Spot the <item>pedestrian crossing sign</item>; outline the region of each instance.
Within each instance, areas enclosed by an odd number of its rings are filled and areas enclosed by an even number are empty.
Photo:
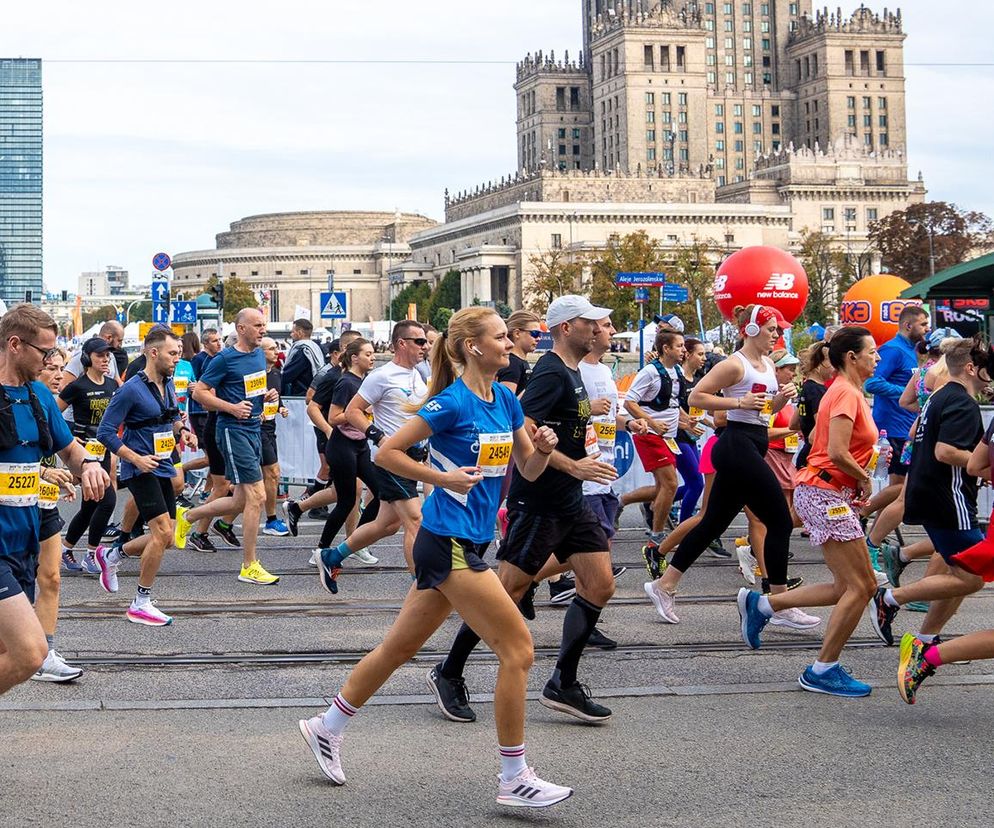
[[[345,319],[347,316],[347,301],[346,292],[321,292],[321,304],[320,317],[323,319]]]

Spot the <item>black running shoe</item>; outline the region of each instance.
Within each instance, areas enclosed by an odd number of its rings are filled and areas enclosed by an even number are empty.
[[[225,523],[218,518],[211,525],[211,530],[227,544],[236,548],[240,548],[241,544],[234,532],[234,526]]]
[[[590,723],[598,723],[603,722],[611,718],[612,714],[611,710],[593,701],[588,688],[578,682],[562,688],[556,680],[550,679],[546,685],[539,699],[540,703],[547,708],[571,715]]]
[[[729,559],[733,554],[724,548],[721,538],[719,537],[709,544],[708,549],[714,557]]]
[[[612,567],[612,575],[615,580],[619,579],[621,575],[627,571],[627,567],[622,565],[616,565]]]
[[[328,519],[330,513],[326,507],[318,507],[320,508],[310,509],[307,513],[307,517],[310,519],[323,521]]]
[[[795,589],[802,585],[804,582],[802,577],[790,577],[787,579],[786,586],[788,591]],[[771,592],[768,578],[761,578],[761,588],[763,595],[768,594]]]
[[[642,503],[640,506],[645,523],[647,528],[651,531],[653,526],[654,516],[652,507],[649,503]]]
[[[298,523],[302,513],[300,508],[296,501],[288,499],[284,504],[283,508],[286,519],[286,523],[292,536],[298,537]]]
[[[208,553],[214,553],[218,551],[206,533],[193,532],[188,535],[187,544],[190,547],[198,551]]]
[[[664,556],[660,555],[658,545],[649,543],[642,547],[642,552],[651,581],[658,579],[668,566]]]
[[[438,706],[444,716],[451,721],[463,723],[474,722],[476,718],[476,714],[469,705],[469,698],[464,679],[450,679],[441,674],[442,662],[430,669],[426,677],[426,683],[435,697]]]
[[[534,596],[539,584],[533,581],[529,586],[519,602],[519,609],[523,617],[528,620],[534,620],[536,616],[534,604]]]
[[[102,540],[109,541],[115,541],[121,534],[121,530],[119,524],[115,523],[109,523],[107,526],[102,535]]]
[[[886,588],[879,587],[871,600],[870,607],[870,615],[874,630],[880,639],[889,646],[894,646],[894,639],[892,629],[892,622],[898,612],[899,608],[890,606],[884,599]]]
[[[587,646],[597,648],[604,650],[612,650],[616,649],[618,645],[616,641],[609,638],[602,633],[596,626],[588,639]]]
[[[564,603],[572,599],[575,595],[576,589],[574,579],[564,575],[558,581],[549,581],[550,597],[550,601],[555,604]]]

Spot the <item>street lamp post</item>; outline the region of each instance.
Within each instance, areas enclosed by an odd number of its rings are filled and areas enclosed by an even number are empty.
[[[924,228],[927,234],[929,242],[929,256],[930,276],[935,276],[935,263],[934,232],[933,227],[929,223],[916,219],[910,219],[907,223],[912,226],[920,227]]]

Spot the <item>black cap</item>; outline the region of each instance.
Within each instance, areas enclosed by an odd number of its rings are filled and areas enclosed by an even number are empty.
[[[96,353],[104,353],[112,350],[111,346],[105,339],[98,337],[94,337],[87,340],[82,347],[82,352],[89,355]]]

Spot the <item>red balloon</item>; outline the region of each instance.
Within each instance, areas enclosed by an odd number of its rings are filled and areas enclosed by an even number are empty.
[[[726,319],[734,322],[734,308],[739,305],[744,306],[756,303],[777,308],[789,322],[793,322],[801,313],[807,301],[809,289],[807,277],[803,267],[795,257],[778,248],[767,246],[746,247],[726,258],[719,267],[714,282],[714,299],[719,310]]]

